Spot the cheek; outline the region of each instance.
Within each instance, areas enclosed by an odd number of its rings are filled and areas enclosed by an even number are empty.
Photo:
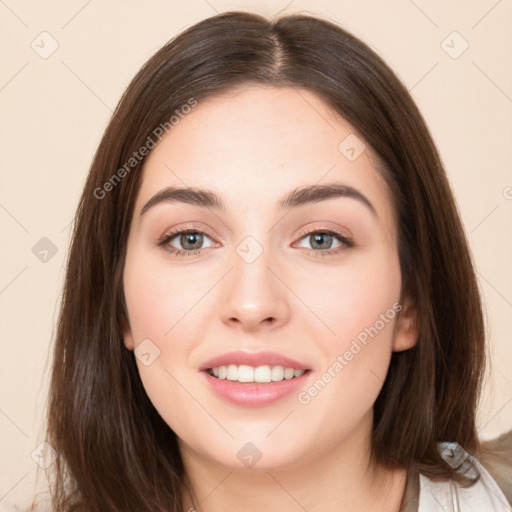
[[[317,281],[317,289],[331,289],[328,301],[318,292],[311,296],[312,303],[325,325],[318,323],[317,331],[323,335],[315,337],[324,356],[324,365],[312,383],[299,394],[298,400],[306,416],[314,416],[321,427],[321,434],[328,438],[348,434],[363,418],[369,414],[385,380],[392,352],[393,331],[398,313],[401,308],[399,302],[401,287],[399,260],[391,254],[369,259],[351,267],[349,272],[330,273]],[[330,333],[325,324],[335,332]]]
[[[185,427],[189,429],[192,422],[187,421],[186,411],[190,409],[190,396],[187,392],[194,393],[195,380],[190,377],[198,370],[190,365],[190,360],[195,348],[200,345],[203,339],[206,326],[213,321],[214,307],[213,294],[206,294],[218,277],[211,275],[211,269],[197,272],[191,269],[172,268],[162,260],[148,257],[145,253],[134,248],[128,255],[124,275],[124,288],[129,321],[136,354],[138,345],[148,347],[151,358],[150,365],[142,358],[136,358],[140,376],[148,397],[170,427],[179,432],[181,423],[185,422]]]
[[[392,251],[373,251],[363,256],[356,255],[350,263],[338,269],[333,267],[308,275],[304,281],[306,284],[300,296],[307,297],[307,304],[319,320],[317,330],[324,330],[320,339],[324,340],[326,353],[333,355],[347,347],[350,342],[362,333],[362,339],[366,330],[377,324],[380,340],[386,340],[383,344],[391,351],[391,335],[395,314],[392,306],[399,301],[401,292],[401,277],[398,256]],[[388,314],[383,325],[380,317],[390,310]]]
[[[187,331],[193,337],[194,324],[189,322],[190,316],[197,316],[197,311],[201,310],[208,301],[198,301],[205,292],[206,285],[213,279],[203,276],[190,269],[170,269],[164,260],[158,261],[134,250],[127,260],[124,278],[124,287],[129,319],[134,341],[136,346],[142,339],[150,338],[163,350],[165,344],[187,325]]]

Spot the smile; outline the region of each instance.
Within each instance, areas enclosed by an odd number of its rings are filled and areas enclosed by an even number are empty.
[[[283,354],[266,351],[255,352],[241,351],[234,351],[218,355],[202,363],[198,369],[200,377],[215,397],[235,405],[245,407],[264,407],[295,396],[298,391],[307,384],[314,373],[312,366]]]

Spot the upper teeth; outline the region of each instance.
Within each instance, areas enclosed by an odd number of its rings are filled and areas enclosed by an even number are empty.
[[[286,368],[282,366],[272,366],[266,365],[255,367],[244,365],[239,365],[231,364],[212,368],[211,371],[215,377],[232,381],[245,382],[253,382],[264,383],[274,381],[280,381],[284,379],[291,379],[295,377],[299,377],[305,373],[305,370],[301,370],[290,368]]]

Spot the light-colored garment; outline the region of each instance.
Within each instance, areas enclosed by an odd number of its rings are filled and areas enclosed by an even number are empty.
[[[456,443],[438,443],[439,450],[444,459],[456,470],[475,481],[472,486],[465,488],[453,481],[435,482],[421,474],[410,473],[403,506],[402,512],[512,512],[512,508],[495,481],[484,467],[471,455]]]

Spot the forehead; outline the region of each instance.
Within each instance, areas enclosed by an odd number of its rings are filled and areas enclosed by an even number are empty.
[[[384,179],[377,169],[378,161],[370,148],[356,131],[345,119],[335,113],[314,93],[303,89],[250,85],[201,101],[166,134],[148,156],[144,164],[142,184],[136,206],[138,210],[154,194],[168,186],[191,186],[211,189],[223,197],[228,209],[233,208],[233,213],[240,212],[240,205],[252,205],[256,209],[269,211],[278,205],[280,199],[292,189],[303,185],[339,182],[362,191],[373,203],[381,218],[391,226],[394,221],[391,197]]]

